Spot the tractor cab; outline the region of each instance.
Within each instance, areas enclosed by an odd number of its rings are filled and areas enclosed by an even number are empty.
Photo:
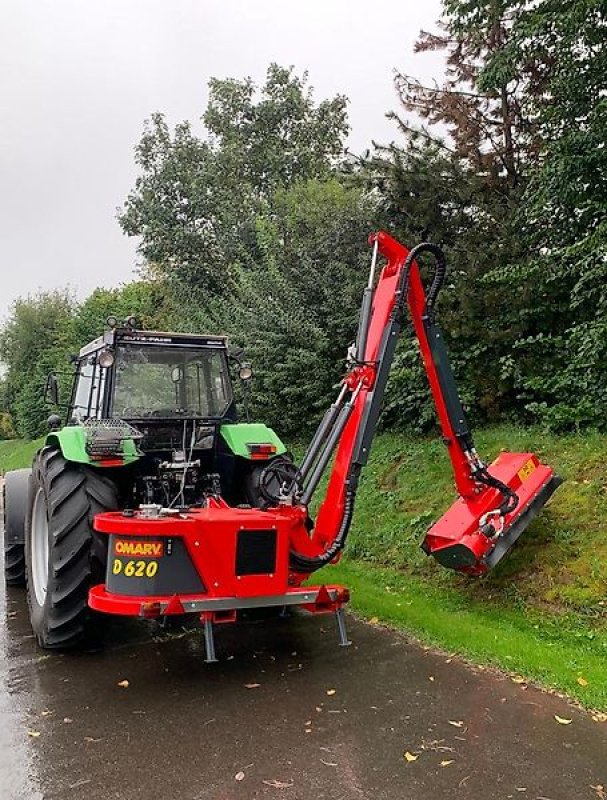
[[[259,473],[264,464],[286,450],[274,432],[262,424],[238,423],[229,363],[236,362],[243,385],[252,377],[250,366],[240,362],[238,354],[229,354],[227,337],[143,330],[135,327],[134,317],[120,325],[111,317],[103,334],[83,347],[73,359],[75,369],[65,427],[56,414],[50,418],[51,438],[72,461],[110,469],[126,506],[136,508],[141,504],[156,504],[162,507],[183,507],[202,504],[210,494],[223,496],[233,503],[259,505],[262,501],[258,486]],[[56,380],[53,395],[58,398]]]
[[[235,419],[236,412],[228,364],[227,341],[225,337],[152,332],[116,327],[108,331],[81,349],[75,361],[76,371],[68,412],[68,421],[77,423],[92,419],[119,419],[135,423],[167,422],[174,425],[177,420],[212,420]]]

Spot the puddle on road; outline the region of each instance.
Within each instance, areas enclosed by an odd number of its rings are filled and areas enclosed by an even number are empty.
[[[9,597],[4,590],[0,596],[0,680],[3,690],[0,695],[0,797],[10,800],[42,800],[43,796],[39,788],[39,783],[30,746],[31,738],[28,734],[27,694],[24,690],[26,665],[31,658],[17,652],[18,646],[10,628],[18,627],[19,608],[23,609],[23,597],[21,592],[10,592]],[[28,628],[19,636],[25,651],[34,652],[35,646],[32,639],[29,648],[26,637],[32,632]],[[0,572],[0,579],[4,585],[4,576]]]

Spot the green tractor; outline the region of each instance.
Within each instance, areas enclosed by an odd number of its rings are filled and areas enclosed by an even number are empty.
[[[75,371],[65,426],[57,413],[49,416],[49,432],[30,469],[8,472],[4,487],[5,532],[4,536],[5,578],[8,585],[26,585],[31,624],[40,646],[61,649],[79,645],[91,631],[92,613],[87,602],[90,586],[104,582],[108,557],[107,538],[93,531],[93,518],[100,513],[119,510],[128,515],[134,509],[159,508],[175,510],[204,503],[204,497],[222,495],[233,507],[262,507],[267,502],[266,469],[269,462],[291,464],[279,437],[264,424],[238,422],[230,370],[235,361],[245,391],[251,372],[250,366],[228,352],[226,337],[144,331],[137,328],[133,317],[123,324],[110,317],[107,332],[84,347],[74,359]],[[50,374],[46,393],[55,404],[59,400],[58,379]]]

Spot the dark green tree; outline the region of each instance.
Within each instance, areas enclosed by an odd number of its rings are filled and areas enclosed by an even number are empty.
[[[526,245],[525,257],[496,275],[514,293],[521,284],[534,285],[533,302],[522,309],[528,321],[528,335],[520,339],[513,353],[503,357],[504,371],[513,375],[531,412],[559,428],[592,423],[604,428],[607,417],[607,166],[607,7],[597,0],[546,0],[524,12],[504,60],[514,72],[532,59],[546,65],[540,77],[545,93],[529,98],[530,113],[534,113],[542,144],[540,161],[529,182],[517,218],[521,237]],[[488,75],[501,65],[487,64]]]
[[[335,385],[344,372],[346,351],[356,334],[357,313],[370,259],[367,237],[373,227],[375,204],[358,189],[346,188],[336,178],[324,181],[310,180],[276,192],[272,209],[257,216],[255,228],[257,260],[237,268],[229,301],[222,297],[211,298],[204,306],[185,310],[185,316],[196,329],[227,333],[234,346],[242,347],[253,363],[255,375],[252,387],[252,407],[256,417],[273,423],[281,433],[296,436],[306,432],[316,422],[336,393]]]
[[[72,324],[75,302],[68,291],[54,290],[16,301],[13,305],[9,318],[0,335],[0,358],[6,367],[4,382],[4,395],[7,406],[3,411],[10,413],[19,436],[34,438],[46,431],[46,420],[52,409],[44,402],[44,390],[48,373],[52,371],[62,375],[69,372],[68,355],[75,347]],[[63,400],[67,399],[68,380],[62,380]]]
[[[205,137],[196,137],[189,123],[182,123],[171,134],[162,114],[153,115],[136,150],[136,161],[141,173],[119,217],[125,233],[141,237],[140,251],[156,275],[163,275],[182,295],[204,297],[226,291],[237,265],[246,265],[257,256],[255,224],[257,215],[272,205],[275,192],[303,180],[328,177],[339,161],[347,128],[345,98],[340,96],[316,104],[305,73],[300,79],[292,70],[270,65],[265,84],[259,88],[252,80],[212,79],[209,84],[209,102],[203,117]]]
[[[359,175],[380,194],[388,225],[409,246],[426,237],[444,245],[450,266],[450,279],[441,300],[440,311],[461,387],[472,412],[484,418],[497,418],[516,406],[517,400],[511,377],[501,369],[500,358],[525,332],[524,319],[512,311],[509,288],[484,280],[498,265],[505,266],[516,257],[521,247],[514,216],[539,144],[533,117],[524,104],[526,93],[539,85],[536,60],[532,60],[515,75],[499,68],[524,4],[505,0],[445,0],[438,33],[422,32],[415,47],[419,51],[436,50],[446,54],[446,76],[441,84],[427,85],[399,71],[395,79],[402,110],[390,113],[405,141],[374,148]],[[422,424],[434,418],[414,343],[401,344],[390,389],[387,417]],[[491,72],[482,69],[491,60]]]

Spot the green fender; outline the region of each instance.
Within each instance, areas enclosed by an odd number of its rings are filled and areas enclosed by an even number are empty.
[[[251,454],[247,445],[258,444],[273,444],[276,448],[276,456],[286,452],[286,448],[278,436],[272,429],[261,423],[235,423],[221,425],[220,430],[220,434],[227,445],[234,454],[247,459],[251,459]]]
[[[59,447],[64,457],[68,461],[86,464],[103,468],[103,463],[92,460],[86,450],[86,436],[84,428],[78,425],[66,426],[59,430],[48,434],[46,438],[46,444]],[[131,438],[123,442],[123,466],[132,463],[140,457],[134,442]]]

